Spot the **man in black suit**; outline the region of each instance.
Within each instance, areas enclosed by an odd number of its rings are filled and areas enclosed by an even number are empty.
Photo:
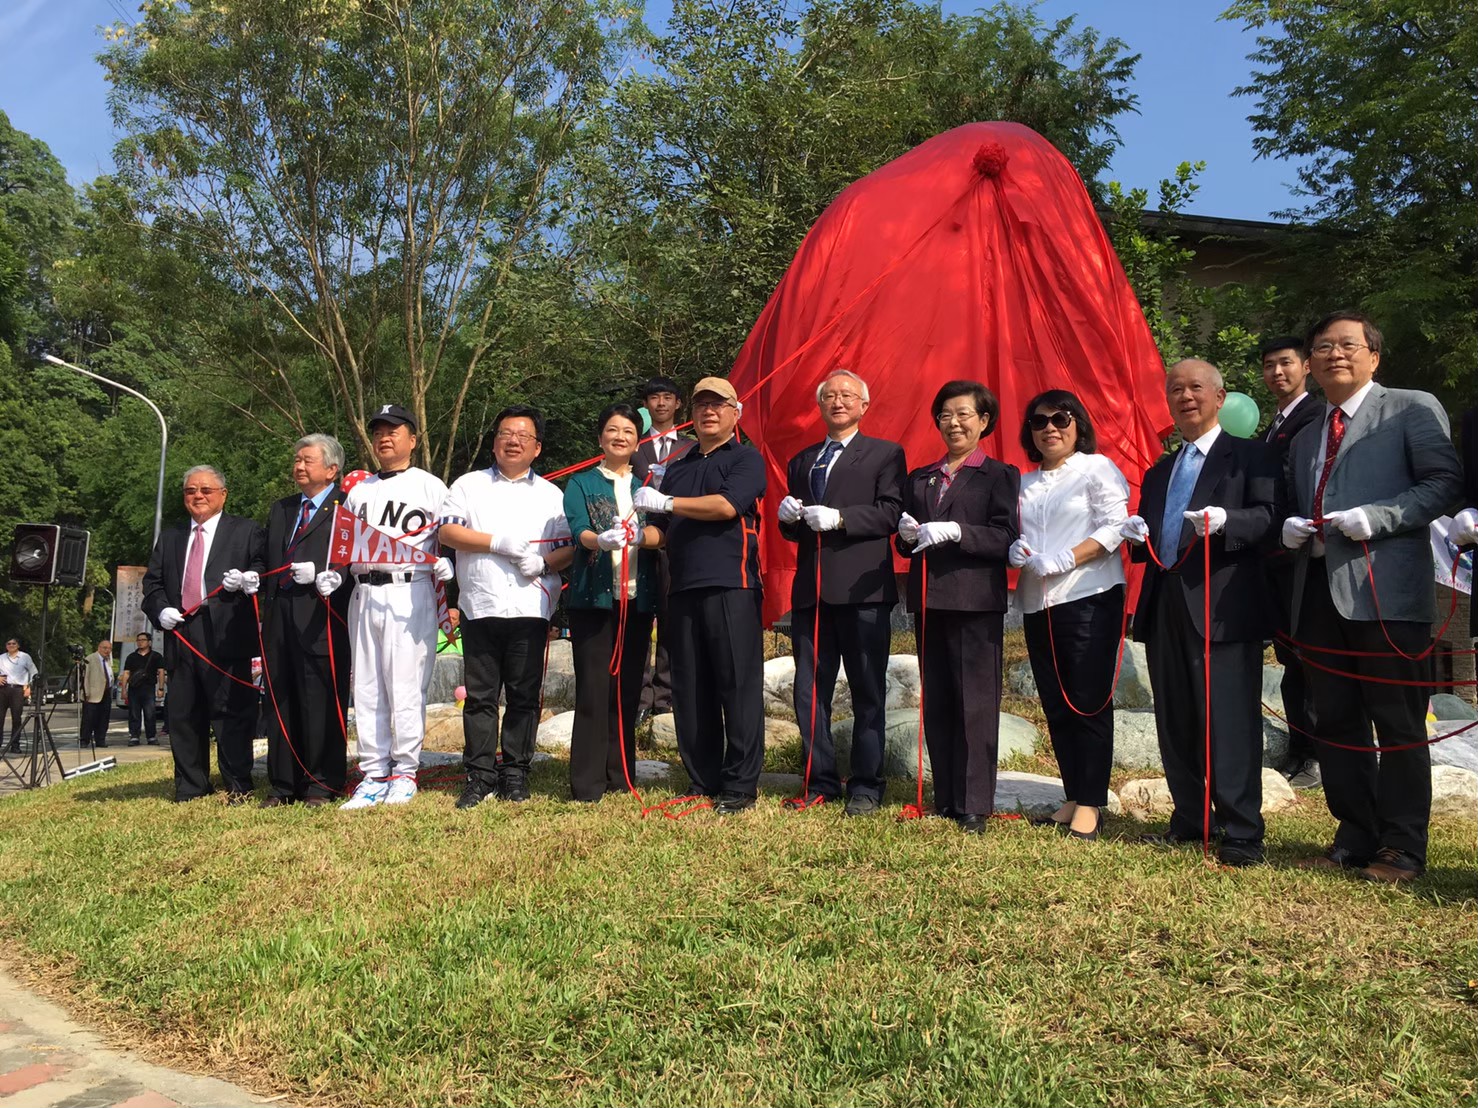
[[[1292,439],[1305,425],[1320,418],[1323,410],[1317,399],[1311,399],[1306,387],[1310,369],[1301,338],[1294,336],[1276,336],[1263,342],[1260,353],[1263,379],[1277,403],[1277,411],[1262,439],[1276,450],[1280,467],[1285,464]],[[1297,653],[1276,635],[1273,642],[1276,658],[1284,668],[1281,690],[1289,734],[1288,753],[1280,770],[1295,789],[1319,787],[1321,780],[1318,758],[1313,738],[1314,722],[1308,699],[1304,669]],[[1294,558],[1279,544],[1270,552],[1265,563],[1271,597],[1277,605],[1277,633],[1290,634]]]
[[[665,377],[654,377],[642,386],[639,395],[652,420],[650,431],[640,444],[632,460],[633,475],[639,484],[646,483],[660,489],[666,467],[692,447],[695,440],[678,432],[675,427],[682,413],[683,393],[675,381]],[[645,675],[639,705],[640,715],[672,712],[672,689],[670,663],[668,653],[668,595],[671,581],[668,551],[664,546],[657,553],[657,604],[655,616],[655,649],[652,663]]]
[[[1454,544],[1472,550],[1478,542],[1478,407],[1468,408],[1462,417],[1461,446],[1464,475],[1464,501],[1467,506],[1455,518],[1450,538]],[[1473,605],[1470,600],[1470,638],[1478,638],[1478,605]]]
[[[1134,637],[1146,644],[1161,755],[1174,804],[1168,832],[1146,838],[1163,845],[1200,841],[1206,780],[1205,737],[1207,726],[1205,640],[1210,637],[1210,783],[1214,822],[1225,830],[1217,855],[1223,864],[1246,867],[1263,861],[1261,798],[1262,734],[1260,704],[1262,644],[1269,631],[1262,557],[1278,516],[1278,467],[1276,453],[1263,443],[1236,439],[1221,429],[1218,416],[1226,396],[1220,371],[1202,360],[1183,360],[1171,368],[1166,381],[1170,412],[1186,445],[1157,462],[1144,476],[1139,513],[1124,523],[1124,536],[1134,542],[1133,559],[1148,561],[1145,538],[1166,569],[1149,561],[1134,619]],[[1207,578],[1199,538],[1210,545],[1210,574]]]
[[[327,573],[334,514],[344,495],[338,485],[345,454],[339,441],[325,434],[310,434],[297,441],[291,474],[300,491],[277,501],[270,510],[267,531],[267,560],[272,567],[290,565],[289,571],[271,575],[266,583],[263,628],[270,696],[276,699],[277,711],[268,710],[268,793],[260,806],[271,809],[300,801],[309,806],[323,806],[344,791],[346,774],[345,720],[351,668],[347,610],[354,583],[352,574],[338,574],[338,588]],[[325,577],[326,596],[319,593],[318,577]]]
[[[256,612],[251,597],[260,585],[260,573],[265,567],[265,533],[254,521],[223,513],[228,490],[223,476],[211,466],[196,466],[186,471],[183,482],[184,502],[191,524],[170,528],[159,537],[143,581],[143,609],[154,624],[166,633],[165,663],[170,676],[168,719],[175,773],[175,801],[180,802],[210,794],[209,749],[211,730],[215,732],[220,770],[232,804],[244,803],[251,793],[252,735],[259,695],[251,682],[251,659],[259,650]]]
[[[796,573],[793,583],[791,632],[795,664],[794,706],[808,757],[808,784],[803,795],[784,802],[795,811],[840,798],[842,790],[830,728],[832,700],[839,664],[845,665],[855,713],[845,814],[868,815],[878,811],[886,785],[883,770],[886,678],[890,640],[890,614],[897,597],[890,542],[901,512],[905,457],[899,444],[862,435],[858,426],[871,401],[866,383],[851,370],[835,369],[817,388],[817,402],[828,437],[798,453],[788,464],[788,494],[778,506],[781,535],[798,544]],[[816,593],[818,550],[820,554],[820,604]]]

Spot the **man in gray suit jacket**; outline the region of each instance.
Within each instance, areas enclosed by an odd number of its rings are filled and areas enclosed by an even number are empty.
[[[1431,798],[1430,754],[1425,745],[1403,750],[1391,748],[1425,741],[1425,710],[1433,671],[1430,652],[1436,598],[1427,525],[1457,504],[1463,479],[1443,409],[1427,392],[1384,388],[1373,380],[1381,359],[1382,335],[1368,318],[1352,312],[1337,312],[1314,325],[1307,343],[1313,372],[1327,399],[1325,416],[1298,433],[1289,450],[1286,470],[1293,512],[1281,529],[1283,545],[1299,552],[1294,579],[1292,637],[1303,646],[1319,740],[1327,804],[1340,823],[1330,850],[1306,863],[1310,868],[1356,869],[1367,879],[1392,883],[1412,881],[1424,872]]]

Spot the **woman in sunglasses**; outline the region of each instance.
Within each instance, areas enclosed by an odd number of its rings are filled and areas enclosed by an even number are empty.
[[[1113,730],[1112,689],[1123,626],[1125,574],[1117,553],[1121,525],[1127,517],[1128,483],[1115,465],[1096,451],[1096,437],[1086,410],[1074,393],[1054,388],[1029,401],[1019,438],[1026,455],[1040,467],[1022,477],[1020,499],[1020,537],[1010,549],[1010,564],[1021,570],[1017,591],[1032,668],[1064,784],[1066,802],[1045,820],[1079,839],[1095,840],[1100,829],[1112,762]]]

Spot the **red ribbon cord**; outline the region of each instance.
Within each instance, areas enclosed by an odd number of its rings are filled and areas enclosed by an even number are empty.
[[[927,549],[916,554],[920,561],[921,587],[917,652],[920,674],[920,692],[919,723],[917,736],[916,797],[914,804],[904,805],[898,818],[902,820],[924,819],[928,815],[923,798],[923,771],[925,736],[924,727],[925,696],[924,663],[926,633],[928,572]]]

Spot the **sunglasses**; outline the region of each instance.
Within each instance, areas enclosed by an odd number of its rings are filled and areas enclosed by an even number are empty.
[[[1031,430],[1036,432],[1045,430],[1049,425],[1059,430],[1065,430],[1074,422],[1072,414],[1064,411],[1058,411],[1049,415],[1039,414],[1032,414],[1029,418],[1028,423]]]

